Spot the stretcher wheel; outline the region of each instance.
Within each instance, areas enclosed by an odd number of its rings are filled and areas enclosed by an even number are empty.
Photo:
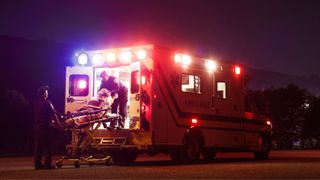
[[[81,164],[80,165],[80,161],[75,161],[74,164],[75,168],[79,168]]]
[[[62,162],[57,161],[55,165],[56,165],[57,168],[61,168],[63,164],[62,163]]]
[[[111,156],[108,156],[105,161],[105,165],[110,166],[113,162]]]

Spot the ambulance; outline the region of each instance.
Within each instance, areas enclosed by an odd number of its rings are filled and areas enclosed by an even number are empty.
[[[154,45],[148,45],[98,50],[80,51],[75,53],[74,60],[76,65],[68,67],[66,69],[65,113],[72,112],[84,105],[97,94],[101,83],[100,73],[105,71],[110,75],[115,76],[127,86],[128,90],[127,116],[124,122],[124,129],[111,129],[100,126],[94,133],[92,145],[97,144],[105,151],[112,154],[114,161],[121,163],[132,163],[141,152],[150,155],[160,153],[169,154],[172,160],[180,162],[196,162],[202,157],[207,160],[213,160],[217,152],[236,151],[253,152],[255,158],[260,160],[267,159],[271,148],[272,134],[272,125],[270,119],[247,108],[250,103],[246,91],[246,80],[245,69],[241,65],[194,56]]]

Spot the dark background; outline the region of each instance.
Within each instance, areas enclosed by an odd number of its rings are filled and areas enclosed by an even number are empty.
[[[307,0],[302,1],[254,0],[175,0],[169,1],[125,0],[59,1],[38,1],[32,0],[10,1],[0,1],[0,30],[1,86],[0,90],[1,116],[0,120],[2,127],[0,134],[4,137],[0,153],[21,152],[30,152],[32,141],[32,120],[30,105],[35,96],[36,90],[39,86],[50,85],[49,97],[59,111],[63,113],[65,84],[65,66],[73,64],[72,57],[75,51],[82,49],[100,49],[149,43],[153,43],[180,51],[224,61],[231,61],[243,64],[251,78],[251,89],[262,90],[272,87],[285,87],[291,82],[319,97],[320,91],[319,69],[320,65],[319,57],[320,23],[320,1]]]

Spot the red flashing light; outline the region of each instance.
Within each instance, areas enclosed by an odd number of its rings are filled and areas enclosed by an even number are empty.
[[[269,120],[267,120],[266,123],[267,126],[271,128],[272,128],[272,122]]]
[[[77,87],[80,89],[85,89],[87,86],[87,81],[82,79],[78,81]]]
[[[241,73],[241,68],[239,66],[235,66],[234,69],[235,76],[236,75],[240,75]]]
[[[141,105],[141,111],[144,112],[142,111],[147,111],[148,109],[149,108],[145,105]]]
[[[270,126],[271,125],[271,121],[267,120],[269,121],[266,121],[266,124]]]
[[[198,120],[194,118],[191,120],[192,125],[194,125],[198,124]]]

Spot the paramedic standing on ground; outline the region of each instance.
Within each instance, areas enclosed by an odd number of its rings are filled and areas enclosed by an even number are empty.
[[[54,110],[52,105],[50,101],[48,99],[48,91],[49,87],[48,86],[44,86],[44,87],[39,88],[37,92],[37,97],[33,103],[34,123],[34,163],[35,169],[52,169],[55,167],[50,163],[52,162],[50,145],[51,141],[50,125],[51,123],[53,113],[54,115]],[[42,163],[42,156],[44,156],[44,163]]]
[[[101,72],[100,77],[102,78],[101,85],[99,89],[100,90],[103,88],[105,88],[111,92],[111,96],[113,97],[115,96],[116,98],[111,106],[112,110],[112,113],[118,113],[118,106],[119,108],[119,114],[122,118],[122,121],[124,120],[127,114],[127,107],[126,107],[128,99],[128,90],[124,83],[119,80],[115,77],[113,76],[109,76],[106,71],[102,71],[104,72]],[[119,121],[119,125],[122,129],[124,124],[124,123]]]

